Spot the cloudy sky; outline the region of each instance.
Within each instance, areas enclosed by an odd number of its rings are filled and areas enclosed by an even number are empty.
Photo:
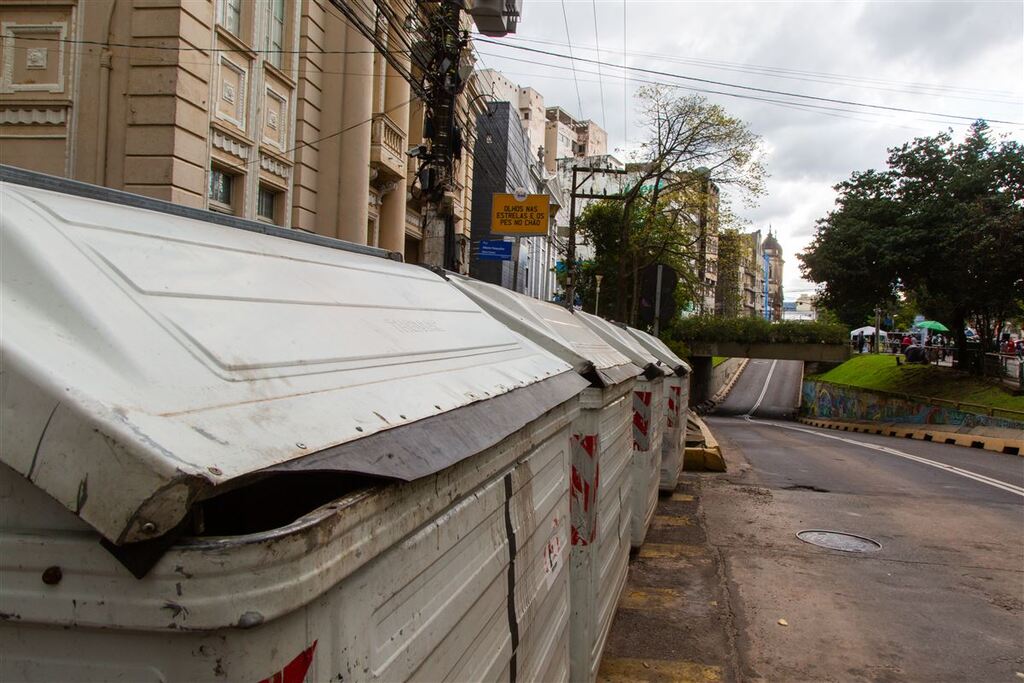
[[[477,43],[482,68],[498,68],[513,81],[542,91],[548,106],[558,105],[578,116],[594,119],[609,132],[609,148],[624,153],[645,136],[635,121],[633,94],[644,79],[741,95],[707,94],[708,98],[744,120],[763,138],[769,174],[767,193],[754,208],[735,207],[752,228],[774,228],[785,250],[785,295],[788,300],[814,287],[800,278],[796,255],[811,241],[815,221],[832,207],[835,194],[831,187],[855,170],[883,167],[887,147],[949,128],[961,135],[967,122],[940,114],[1024,122],[1024,0],[997,2],[700,2],[628,0],[523,0],[523,16],[516,35],[500,39],[501,45]],[[717,85],[623,71],[590,63],[577,62],[575,77],[567,59],[525,51],[514,46],[568,55],[571,44],[572,55],[613,65],[626,65],[729,84]],[[730,84],[930,113],[907,113],[740,90]],[[1024,141],[1024,126],[993,125],[994,129]],[[749,96],[781,101],[772,104]]]

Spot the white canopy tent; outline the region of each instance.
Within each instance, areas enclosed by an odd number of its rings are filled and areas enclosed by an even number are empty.
[[[858,335],[862,335],[866,337],[874,335],[876,332],[876,328],[872,326],[864,326],[851,331],[850,334],[850,340],[855,339]],[[887,334],[883,329],[880,333],[880,339],[884,342],[887,338]]]

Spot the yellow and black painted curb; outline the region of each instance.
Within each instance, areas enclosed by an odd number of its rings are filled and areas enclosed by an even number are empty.
[[[1024,456],[1024,439],[1016,439],[999,436],[992,436],[943,430],[940,425],[923,426],[918,425],[870,423],[815,419],[811,418],[799,418],[799,422],[812,426],[831,430],[855,432],[921,440],[987,450],[1007,454]]]

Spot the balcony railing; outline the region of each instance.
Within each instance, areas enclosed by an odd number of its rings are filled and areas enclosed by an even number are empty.
[[[380,113],[373,116],[371,132],[371,164],[390,179],[405,178],[407,163],[406,150],[406,135],[386,114]]]

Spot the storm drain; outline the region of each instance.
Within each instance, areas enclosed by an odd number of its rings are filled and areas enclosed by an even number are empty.
[[[868,552],[877,550],[881,548],[881,544],[869,538],[843,532],[824,530],[805,530],[796,534],[799,539],[805,542],[830,549],[847,552]]]

